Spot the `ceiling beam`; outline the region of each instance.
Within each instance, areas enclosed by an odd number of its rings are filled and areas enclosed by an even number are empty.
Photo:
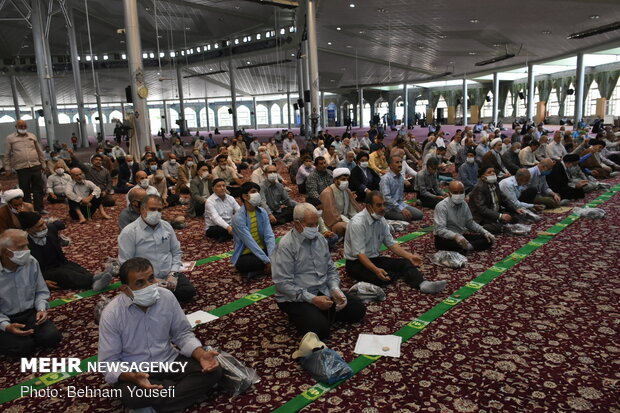
[[[318,51],[324,53],[348,58],[355,59],[386,66],[390,66],[395,68],[404,70],[409,72],[413,72],[420,73],[428,75],[435,75],[438,73],[424,69],[401,64],[384,60],[377,58],[360,55],[344,52],[323,48],[318,48]]]
[[[31,107],[35,106],[33,99],[31,97],[27,91],[24,87],[19,77],[15,75],[17,89],[19,94],[21,95],[22,99],[27,106]]]
[[[207,74],[201,78],[207,83],[211,83],[222,88],[230,90],[230,85],[223,82],[218,81],[212,78]],[[182,67],[180,72],[184,71],[192,75],[196,75],[200,74],[200,73],[192,69],[186,67]],[[249,95],[253,95],[246,91],[236,88],[236,94]]]

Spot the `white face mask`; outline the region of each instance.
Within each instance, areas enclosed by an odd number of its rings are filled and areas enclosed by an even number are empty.
[[[220,169],[223,171],[227,169],[227,165],[219,165]]]
[[[348,181],[343,181],[339,183],[339,188],[341,191],[345,191],[348,187],[349,183]]]
[[[465,194],[452,194],[451,197],[452,201],[456,204],[460,204],[464,201],[465,197]]]
[[[175,165],[176,163],[176,159],[172,159],[168,162],[172,165]]]
[[[304,227],[304,230],[302,231],[302,235],[306,238],[311,240],[316,238],[318,235],[318,227]]]
[[[161,220],[161,212],[157,211],[148,211],[146,216],[143,220],[149,225],[154,226],[158,224]]]
[[[191,161],[187,161],[186,164],[188,168],[190,168],[195,164]]]
[[[490,176],[486,176],[486,182],[490,184],[495,184],[497,181],[497,176],[495,175],[488,175]]]
[[[520,150],[522,149],[516,149],[512,151],[516,154],[520,153]]]
[[[363,168],[367,168],[369,164],[367,161],[365,162],[360,162],[360,166]]]
[[[27,133],[27,129],[17,129],[17,131],[19,134],[23,134],[22,135]]]
[[[201,179],[207,179],[209,174],[210,173],[206,172],[201,174]]]
[[[131,168],[132,167],[134,163],[133,161],[129,161],[128,163],[127,161],[127,165]]]
[[[324,144],[320,144],[319,147],[322,149],[324,149]]]
[[[144,189],[148,188],[149,184],[149,180],[145,178],[140,181],[139,186]]]
[[[64,169],[60,168],[59,168],[55,170],[56,174],[61,175],[65,174],[64,173]]]
[[[35,238],[45,238],[47,236],[48,230],[46,227],[45,229],[36,233],[32,235]]]
[[[249,194],[249,198],[248,202],[253,206],[255,207],[261,204],[261,198],[260,193],[256,192],[256,193]]]
[[[139,290],[132,290],[133,296],[133,300],[134,304],[144,307],[150,307],[158,301],[160,297],[159,289],[157,284],[152,284],[148,286]]]
[[[13,257],[10,258],[11,261],[19,266],[25,265],[28,262],[30,258],[30,251],[29,249],[25,250],[15,251],[8,249],[13,253]]]
[[[267,179],[271,182],[276,182],[278,178],[278,174],[276,173],[270,173],[267,175]]]
[[[151,165],[150,168],[151,171],[156,171],[157,169],[157,165]]]
[[[468,163],[473,164],[475,161],[475,157],[468,157],[467,160]]]

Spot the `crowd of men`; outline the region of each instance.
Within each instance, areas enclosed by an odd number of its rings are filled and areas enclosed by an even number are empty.
[[[79,160],[72,149],[43,150],[23,120],[16,122],[16,132],[7,138],[4,162],[7,177],[16,172],[20,189],[4,190],[0,216],[0,354],[16,357],[32,355],[37,347],[55,347],[63,336],[47,316],[49,288],[102,290],[113,280],[110,273],[93,274],[65,257],[62,248],[69,241],[59,233],[65,228],[63,218],[85,223],[98,215],[104,220],[113,219],[105,210],[119,201],[127,203],[119,217],[118,256],[122,290],[104,309],[100,320],[99,361],[188,361],[189,368],[181,375],[126,373],[105,375],[106,382],[123,391],[122,403],[133,409],[154,407],[157,411],[175,411],[202,400],[222,377],[214,352],[205,350],[192,332],[180,304],[193,300],[198,290],[182,270],[182,246],[174,232],[180,222],[163,220],[162,209],[185,204],[187,217],[204,219],[204,236],[214,242],[233,242],[232,263],[243,278],[271,277],[276,287],[276,303],[302,335],[310,331],[327,340],[333,322],[361,322],[366,310],[360,299],[342,290],[330,250],[342,248],[348,277],[384,287],[400,278],[419,292],[433,295],[445,289],[447,280],[427,280],[421,270],[423,257],[403,249],[394,239],[388,220],[411,223],[424,217],[423,209],[433,210],[435,249],[467,253],[491,248],[507,225],[536,219],[536,213],[584,197],[586,192],[607,187],[603,180],[620,172],[617,129],[606,128],[591,137],[586,130],[546,132],[543,128],[516,131],[510,136],[485,128],[476,133],[469,127],[457,131],[448,143],[442,130],[431,131],[421,145],[404,127],[389,146],[374,127],[360,138],[356,133],[334,136],[325,131],[303,143],[290,131],[264,144],[244,132],[217,145],[212,137],[197,137],[189,148],[176,136],[169,154],[147,146],[141,159],[135,159],[119,146],[101,142],[87,163]],[[181,388],[174,398],[140,398],[132,396],[131,388],[160,388],[171,383]],[[51,218],[44,208],[44,192],[49,203],[65,203],[67,216]],[[293,224],[276,246],[273,226]],[[295,185],[301,194],[297,202],[289,194]],[[415,192],[416,202],[406,201],[405,192]],[[397,258],[381,254],[383,246]]]

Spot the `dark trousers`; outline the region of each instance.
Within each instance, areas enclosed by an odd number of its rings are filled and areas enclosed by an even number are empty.
[[[42,175],[42,170],[41,166],[32,166],[34,167],[20,169],[15,172],[17,172],[18,184],[20,188],[24,192],[24,196],[23,200],[26,202],[33,202],[35,211],[43,211],[43,205],[44,183]]]
[[[48,195],[47,200],[49,203],[54,204],[61,203],[65,203],[67,199],[64,195],[60,195],[56,194],[56,199],[55,199]]]
[[[123,183],[125,184],[115,186],[114,189],[115,193],[121,194],[125,194],[129,192],[132,188],[132,186],[128,186],[127,183]]]
[[[232,237],[228,232],[227,230],[219,226],[212,226],[207,228],[206,233],[205,232],[206,237],[214,239],[219,242],[226,241],[227,241],[233,238]]]
[[[384,269],[387,273],[392,282],[402,277],[406,283],[415,288],[418,288],[420,284],[425,280],[417,268],[408,260],[401,258],[380,257],[370,258],[370,261],[379,268]],[[346,260],[346,268],[347,274],[355,280],[367,282],[381,286],[389,284],[390,283],[380,279],[371,271],[367,268],[358,260]]]
[[[105,197],[101,197],[101,203],[104,207],[108,207],[115,206],[115,201],[111,195],[110,194],[106,194]]]
[[[69,214],[71,218],[75,219],[79,219],[77,212],[78,208],[80,210],[85,218],[88,219],[94,215],[98,208],[101,203],[101,198],[92,198],[90,208],[83,204],[70,200],[69,201]]]
[[[192,217],[204,216],[205,208],[205,203],[204,201],[198,202],[191,198],[190,202],[190,206],[188,210],[188,214],[191,218]]]
[[[250,252],[251,253],[241,255],[235,264],[236,269],[242,274],[246,274],[252,272],[262,272],[265,266],[265,263],[257,257],[257,256]]]
[[[293,208],[289,206],[285,206],[287,207],[282,207],[280,211],[278,212],[272,212],[272,213],[276,219],[276,223],[272,224],[275,225],[282,225],[293,221]]]
[[[486,250],[491,248],[491,244],[482,234],[478,234],[469,233],[467,234],[462,234],[473,247],[475,251],[481,251]],[[466,252],[455,240],[451,239],[443,238],[436,236],[435,235],[434,240],[435,246],[437,250],[454,251],[462,253]]]
[[[231,185],[227,186],[227,190],[228,190],[231,196],[235,198],[240,197],[241,193],[241,188],[238,186],[229,186]]]
[[[431,197],[419,195],[418,198],[421,202],[423,207],[434,209],[437,204],[442,200],[436,197]]]
[[[583,189],[581,188],[572,188],[568,186],[565,187],[560,189],[558,193],[562,199],[581,199],[585,197],[585,193]]]
[[[196,288],[186,276],[182,272],[177,272],[177,284],[175,289],[173,293],[179,302],[186,302],[192,300],[196,293]]]
[[[74,262],[69,262],[55,268],[44,270],[43,275],[44,279],[56,282],[60,288],[75,289],[89,289],[92,287],[93,279],[93,274]]]
[[[329,310],[321,310],[313,304],[305,302],[278,302],[278,307],[287,314],[289,319],[295,326],[302,336],[308,332],[314,332],[323,340],[329,338],[330,329],[331,325],[336,321],[351,323],[359,322],[364,316],[366,311],[364,304],[357,298],[346,293],[347,305],[339,311],[335,311],[335,304]]]
[[[51,321],[47,320],[41,325],[36,326],[36,311],[34,308],[29,310],[9,316],[10,323],[18,323],[26,325],[21,330],[26,330],[33,329],[34,333],[29,335],[19,336],[4,331],[0,331],[0,354],[12,357],[23,357],[32,356],[36,347],[52,348],[56,346],[61,339],[62,335]]]
[[[214,371],[203,373],[200,363],[194,359],[179,355],[175,361],[188,362],[183,372],[173,373],[149,373],[149,382],[154,385],[162,385],[165,389],[174,386],[174,397],[142,397],[132,396],[129,389],[137,388],[135,384],[127,382],[118,382],[115,387],[122,391],[121,401],[126,408],[135,409],[150,407],[154,408],[158,413],[179,412],[192,405],[202,402],[222,378],[222,370],[219,366]]]

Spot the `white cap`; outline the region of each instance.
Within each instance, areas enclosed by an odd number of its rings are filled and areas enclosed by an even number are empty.
[[[16,198],[23,198],[24,196],[24,192],[20,189],[12,189],[4,192],[3,195],[4,198],[7,203],[12,200]]]
[[[340,168],[338,168],[334,169],[333,174],[333,178],[335,179],[343,175],[350,175],[350,171],[348,168],[342,167]]]

